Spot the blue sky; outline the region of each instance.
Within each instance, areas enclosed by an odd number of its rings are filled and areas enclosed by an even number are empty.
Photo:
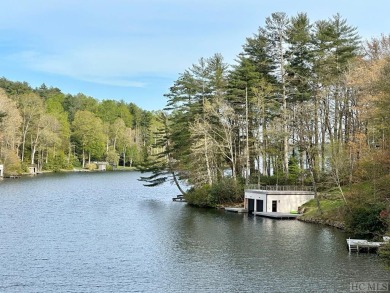
[[[146,110],[156,110],[164,108],[166,100],[163,95],[183,71],[203,57],[210,57],[215,53],[221,53],[228,64],[233,64],[235,58],[240,52],[246,38],[257,32],[258,27],[264,25],[265,18],[276,12],[286,12],[290,17],[300,12],[306,12],[311,20],[327,19],[338,13],[348,20],[348,24],[356,26],[363,39],[367,39],[390,33],[390,18],[388,14],[390,1],[385,0],[195,0],[14,0],[1,0],[0,35],[0,76],[15,81],[25,81],[35,88],[43,83],[49,86],[58,87],[65,93],[75,94],[82,93],[101,100],[106,99],[122,100],[134,103]]]

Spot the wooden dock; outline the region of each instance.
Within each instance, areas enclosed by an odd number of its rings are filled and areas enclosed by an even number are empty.
[[[278,212],[253,212],[254,215],[264,217],[278,219],[295,219],[301,215],[299,214],[284,213]]]
[[[362,251],[367,252],[373,251],[377,251],[379,247],[385,244],[387,242],[372,242],[367,240],[357,239],[350,239],[350,238],[346,240],[348,246],[349,252],[356,252],[358,253]]]
[[[186,202],[185,198],[181,195],[176,196],[178,197],[172,198],[173,201],[178,202]]]
[[[9,176],[4,176],[4,178],[14,179],[18,179],[22,177],[19,175],[7,175]]]
[[[247,209],[243,208],[226,207],[225,207],[225,209],[224,207],[225,211],[238,213],[247,213],[248,211]]]

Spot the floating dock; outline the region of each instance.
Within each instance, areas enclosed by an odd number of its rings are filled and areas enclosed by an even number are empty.
[[[301,215],[299,214],[284,213],[278,212],[253,212],[254,215],[264,217],[278,219],[295,219]]]
[[[368,252],[373,251],[377,251],[379,247],[385,244],[387,242],[372,242],[367,240],[357,239],[350,239],[350,238],[346,240],[348,246],[349,252],[355,252],[359,253],[361,251]]]

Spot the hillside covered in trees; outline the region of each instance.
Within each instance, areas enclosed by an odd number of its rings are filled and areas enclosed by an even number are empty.
[[[26,171],[26,167],[30,164],[36,164],[39,170],[52,170],[71,169],[75,167],[86,167],[94,161],[106,161],[115,166],[134,166],[141,163],[150,151],[152,140],[153,129],[157,128],[154,113],[143,110],[131,103],[127,104],[122,101],[106,100],[100,101],[82,94],[73,95],[63,94],[59,88],[48,88],[43,84],[40,88],[33,89],[25,82],[12,82],[2,77],[0,85],[0,163],[5,164],[5,174],[18,174]]]

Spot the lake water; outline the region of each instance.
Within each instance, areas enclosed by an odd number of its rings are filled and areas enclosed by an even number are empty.
[[[171,198],[178,194],[175,186],[168,184],[152,188],[145,187],[137,180],[140,174],[136,172],[109,172],[99,173],[56,174],[0,181],[0,292],[350,292],[350,282],[390,281],[390,272],[385,270],[376,254],[349,254],[344,233],[336,229],[297,221],[265,219],[248,215],[230,213],[220,210],[191,208],[184,203],[173,202]]]

